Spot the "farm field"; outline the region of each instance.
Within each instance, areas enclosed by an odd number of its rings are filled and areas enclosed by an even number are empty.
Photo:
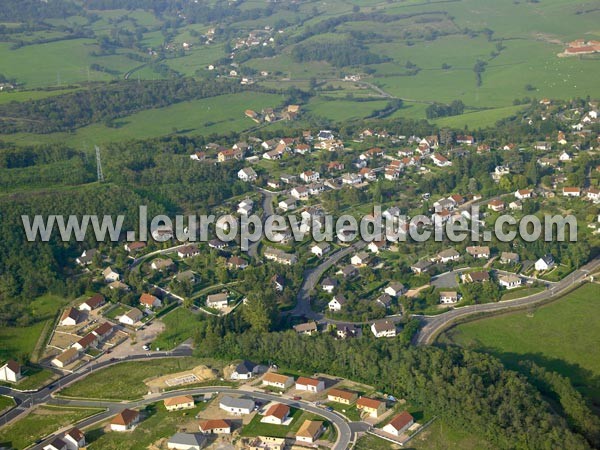
[[[510,368],[517,369],[519,360],[526,359],[546,368],[569,377],[573,383],[582,393],[596,402],[600,402],[600,359],[594,350],[600,346],[600,317],[596,314],[600,295],[600,284],[587,284],[557,301],[539,308],[532,313],[522,311],[462,324],[450,330],[441,337],[441,342],[458,345],[475,350],[488,352],[498,357]]]
[[[133,139],[150,138],[176,133],[185,134],[197,134],[226,133],[230,131],[241,131],[255,127],[256,123],[244,116],[244,110],[249,109],[261,110],[266,107],[276,107],[283,101],[280,96],[272,94],[245,92],[246,93],[223,95],[210,98],[180,103],[163,108],[150,109],[119,119],[117,128],[107,127],[103,124],[95,124],[80,128],[73,133],[54,133],[46,135],[34,134],[25,134],[3,135],[2,139],[12,142],[23,143],[37,143],[62,142],[75,147]]]
[[[45,406],[40,406],[23,418],[0,430],[0,444],[6,444],[13,448],[22,449],[27,447],[35,442],[36,440],[44,437],[60,428],[79,421],[85,418],[102,411],[102,409],[84,408],[68,408]]]

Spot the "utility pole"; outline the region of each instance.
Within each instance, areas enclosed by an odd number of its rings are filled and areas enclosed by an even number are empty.
[[[97,146],[95,146],[96,155],[97,169],[97,174],[98,182],[102,182],[104,181],[104,177],[102,169],[101,161],[100,148]]]

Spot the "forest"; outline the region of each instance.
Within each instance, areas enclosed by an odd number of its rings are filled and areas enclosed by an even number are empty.
[[[524,377],[504,368],[498,360],[490,356],[457,348],[411,347],[401,338],[397,340],[378,340],[366,339],[336,340],[326,334],[310,337],[300,336],[292,331],[273,333],[256,333],[248,330],[241,333],[223,332],[224,327],[216,323],[205,322],[196,337],[200,356],[216,355],[228,359],[250,359],[308,373],[327,373],[374,385],[383,392],[405,399],[439,417],[454,428],[477,434],[502,449],[517,448],[540,449],[556,448],[585,449],[598,444],[598,423],[583,400],[572,392],[555,391],[547,381],[546,388],[565,402],[570,402],[569,421],[555,413],[550,406]]]

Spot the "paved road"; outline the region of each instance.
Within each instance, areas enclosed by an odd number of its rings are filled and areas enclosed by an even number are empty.
[[[259,192],[261,192],[263,196],[263,212],[262,219],[263,225],[268,217],[274,215],[274,208],[273,201],[278,193],[271,192],[263,189],[257,188]],[[248,250],[248,255],[254,259],[258,259],[258,248],[260,244],[260,240],[249,245]]]
[[[34,406],[46,403],[50,399],[52,394],[69,385],[83,378],[93,371],[113,365],[124,361],[145,360],[169,357],[180,357],[192,355],[192,349],[188,346],[181,346],[170,352],[153,352],[148,355],[144,354],[133,355],[115,360],[110,360],[89,363],[83,366],[76,371],[63,377],[56,381],[36,391],[30,392],[23,392],[4,386],[0,386],[0,395],[10,396],[14,398],[17,406],[0,416],[0,424],[4,424],[20,416],[28,409]]]
[[[290,311],[290,315],[305,317],[312,320],[321,320],[323,315],[312,310],[310,302],[310,295],[325,272],[331,267],[336,264],[342,259],[364,248],[368,244],[363,241],[359,241],[346,248],[337,251],[328,255],[320,265],[315,268],[305,271],[302,284],[297,295],[297,303],[294,309]]]
[[[547,290],[530,296],[518,299],[480,305],[473,305],[457,308],[437,316],[427,316],[422,319],[424,324],[414,341],[419,345],[423,345],[432,344],[436,336],[444,329],[453,323],[456,319],[479,313],[488,312],[494,312],[529,306],[546,300],[552,297],[561,295],[568,289],[584,280],[589,273],[600,268],[600,257],[597,257],[589,263],[581,268],[575,271],[559,282],[547,285]]]
[[[209,387],[174,391],[149,397],[138,401],[117,403],[88,400],[53,399],[47,403],[76,407],[93,407],[108,408],[104,413],[83,420],[76,424],[80,429],[105,420],[126,408],[139,408],[149,404],[161,401],[167,398],[183,395],[200,395],[221,393],[226,394],[242,395],[267,402],[275,401],[322,416],[337,428],[337,440],[332,448],[336,450],[344,450],[350,448],[350,444],[355,438],[355,430],[361,427],[351,427],[345,418],[334,411],[329,411],[304,401],[297,401],[281,396],[253,391],[245,391],[228,387],[219,387],[213,386]],[[56,436],[52,436],[34,448],[40,449]]]

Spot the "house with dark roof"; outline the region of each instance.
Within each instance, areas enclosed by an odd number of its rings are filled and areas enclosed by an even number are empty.
[[[75,325],[80,322],[81,316],[78,310],[72,307],[68,307],[63,313],[59,324],[62,326],[71,326]]]
[[[3,381],[15,383],[19,381],[22,377],[21,369],[21,365],[17,362],[13,360],[8,360],[4,365],[0,367],[0,381]]]
[[[100,294],[95,294],[80,304],[78,308],[81,311],[91,311],[98,308],[102,306],[106,303],[104,296]]]

